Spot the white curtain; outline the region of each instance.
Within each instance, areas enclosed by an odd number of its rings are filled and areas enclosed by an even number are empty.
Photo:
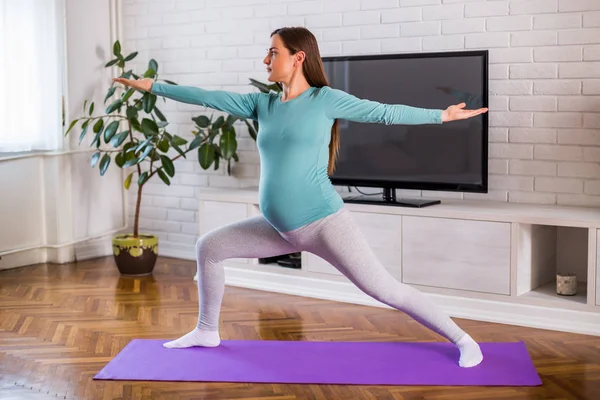
[[[0,152],[15,152],[37,150],[54,150],[62,148],[62,117],[64,34],[64,8],[62,0],[0,0]]]

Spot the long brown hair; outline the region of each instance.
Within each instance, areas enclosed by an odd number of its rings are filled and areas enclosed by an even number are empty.
[[[276,34],[279,35],[284,45],[292,55],[300,51],[304,51],[306,55],[305,59],[302,65],[303,73],[310,86],[317,87],[329,86],[322,62],[316,38],[309,30],[303,27],[285,27],[274,30],[269,37],[271,37]],[[338,120],[336,119],[333,124],[331,131],[331,138],[329,146],[329,154],[328,175],[332,175],[335,168],[335,163],[339,150],[339,139]],[[276,84],[281,88],[281,83]]]

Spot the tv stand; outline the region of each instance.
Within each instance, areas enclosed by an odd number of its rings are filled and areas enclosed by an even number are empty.
[[[377,197],[369,198],[373,195],[364,195],[348,197],[344,197],[343,199],[345,203],[367,204],[376,205],[387,205],[405,207],[410,207],[419,208],[442,203],[440,200],[435,200],[419,198],[403,198],[399,200],[396,199],[395,190],[392,188],[387,187],[382,190],[384,190],[382,197],[378,198]]]

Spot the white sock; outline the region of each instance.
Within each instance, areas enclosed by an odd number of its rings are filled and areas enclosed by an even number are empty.
[[[217,347],[220,343],[220,336],[218,331],[203,331],[196,327],[194,330],[175,340],[167,342],[162,345],[167,348],[183,348],[199,346],[200,347]]]
[[[483,355],[480,348],[479,344],[474,340],[466,333],[456,344],[460,352],[459,365],[464,368],[472,367],[478,365],[483,359]]]

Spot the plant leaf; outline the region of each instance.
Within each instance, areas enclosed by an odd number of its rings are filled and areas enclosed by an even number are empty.
[[[208,169],[213,162],[215,157],[215,149],[213,145],[209,143],[205,143],[198,148],[198,161],[200,165],[204,170]]]
[[[90,105],[89,110],[89,116],[91,117],[94,110],[94,103],[93,101]]]
[[[76,119],[72,121],[69,126],[66,132],[65,131],[65,136],[68,135],[68,134],[76,124],[77,123],[79,119]]]
[[[104,104],[106,104],[106,101],[113,95],[116,90],[116,89],[115,85],[108,90],[108,91],[106,96],[104,100]]]
[[[172,143],[176,145],[181,146],[187,144],[188,142],[187,140],[183,138],[178,136],[179,135],[175,135],[172,140]]]
[[[154,111],[157,117],[162,121],[167,121],[165,117],[161,111],[156,107],[154,107]]]
[[[122,100],[122,103],[128,102],[126,101],[132,96],[135,91],[133,88],[129,88],[122,97],[121,102]]]
[[[190,151],[198,147],[202,144],[203,139],[202,135],[198,134],[199,135],[196,135],[188,147],[188,151]]]
[[[148,64],[148,68],[153,70],[157,72],[158,70],[158,64],[155,59],[151,59]]]
[[[131,184],[133,175],[135,173],[131,172],[126,178],[124,182],[124,186],[126,190],[128,190]]]
[[[130,70],[128,71],[123,73],[120,77],[128,79],[130,79],[131,76],[133,72],[134,71]]]
[[[125,160],[124,156],[122,152],[120,152],[116,154],[115,158],[115,162],[117,165],[118,166],[122,168],[125,161]]]
[[[108,114],[109,114],[118,109],[122,106],[122,102],[121,99],[117,99],[107,107],[106,112]]]
[[[238,119],[239,118],[231,115],[228,115],[228,116],[225,122],[225,125],[227,128],[228,129],[233,126],[233,125]]]
[[[162,164],[162,166],[167,174],[171,177],[173,177],[175,173],[175,168],[173,163],[171,159],[165,155],[161,155],[160,157]]]
[[[210,124],[210,119],[206,116],[202,115],[191,119],[201,128],[205,128],[209,126]]]
[[[142,131],[145,135],[149,136],[153,136],[158,134],[158,127],[156,123],[152,120],[147,118],[144,118],[141,125]]]
[[[98,119],[96,123],[94,124],[93,131],[96,133],[100,132],[102,129],[104,125],[104,123],[103,119]]]
[[[180,147],[174,144],[172,144],[172,146],[182,157],[187,158],[185,154],[186,153],[182,151]]]
[[[146,171],[142,173],[138,179],[138,185],[140,186],[144,184],[148,179],[148,171]]]
[[[215,122],[213,124],[212,129],[219,129],[223,126],[225,122],[225,118],[223,116],[219,116]]]
[[[111,159],[109,154],[107,153],[105,153],[100,162],[100,174],[102,177],[105,173],[110,163]]]
[[[165,153],[167,153],[169,150],[170,146],[169,141],[163,138],[162,141],[161,139],[157,145],[157,148],[161,151]]]
[[[162,80],[165,82],[169,84],[176,85],[178,84],[172,81],[168,80],[164,79],[166,80]]]
[[[219,144],[222,155],[226,160],[229,160],[235,152],[237,148],[236,134],[234,129],[230,129],[228,130],[224,130],[222,135],[221,135]]]
[[[119,40],[116,40],[113,46],[113,54],[117,57],[121,56],[121,46]]]
[[[250,84],[253,86],[257,87],[260,91],[264,93],[268,93],[269,91],[269,87],[268,85],[255,80],[251,78],[249,78],[251,82]]]
[[[92,157],[90,163],[91,167],[94,168],[100,158],[101,154],[101,152],[96,152]]]
[[[170,183],[169,179],[166,174],[161,170],[163,169],[158,169],[157,172],[162,181],[167,185],[170,185]]]
[[[139,163],[140,161],[139,159],[134,157],[125,161],[122,167],[123,168],[127,168],[131,166],[133,166]],[[127,154],[126,157],[127,159],[127,156],[130,154]]]
[[[157,97],[156,95],[148,93],[147,92],[144,96],[145,101],[144,106],[144,111],[149,114],[152,112],[156,103]]]
[[[142,132],[142,128],[141,125],[136,117],[132,118],[129,118],[129,121],[133,129],[139,132]]]
[[[124,61],[130,61],[137,56],[138,52],[134,52],[130,54],[126,57],[125,57]]]
[[[143,110],[145,111],[148,107],[147,102],[148,104],[149,98],[150,93],[145,93],[141,99],[141,109],[139,110]]]
[[[129,134],[129,132],[127,131],[123,131],[116,135],[111,139],[111,145],[116,148],[120,146],[128,136]]]
[[[105,143],[109,143],[119,126],[119,121],[112,121],[106,128],[104,132],[104,139]]]
[[[132,151],[135,152],[135,148],[137,143],[137,139],[133,137],[132,141],[126,143],[123,148],[123,150],[126,154],[128,151]]]
[[[153,146],[150,144],[148,144],[145,148],[142,154],[140,155],[139,160],[140,162],[147,157],[150,152],[154,150],[154,146]]]
[[[81,143],[87,132],[87,131],[89,124],[88,125],[89,120],[88,120],[82,125],[82,129],[83,128],[79,138],[79,144],[81,144]]]
[[[144,74],[144,78],[150,78],[155,76],[156,72],[156,71],[150,68]]]
[[[209,132],[208,138],[209,142],[211,142],[212,143],[215,138],[219,133],[219,129],[211,129]]]
[[[135,149],[135,151],[136,153],[142,151],[142,149],[146,147],[150,142],[152,139],[152,137],[149,137],[143,141],[139,143]]]
[[[110,67],[116,64],[119,60],[120,59],[114,59],[110,61],[105,64],[105,67]]]
[[[101,133],[102,132],[100,132],[96,134],[90,145],[90,147],[96,146],[96,148],[99,148],[101,143],[100,141]]]
[[[132,119],[137,118],[138,112],[137,108],[133,106],[128,106],[126,112],[126,116],[128,119]]]

